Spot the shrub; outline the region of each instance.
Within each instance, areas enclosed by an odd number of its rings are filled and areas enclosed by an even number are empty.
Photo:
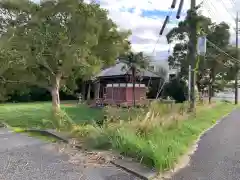
[[[45,120],[43,120],[43,124],[48,127],[52,127],[51,126],[55,129],[61,131],[71,131],[73,128],[75,124],[75,123],[68,115],[65,111],[62,110],[58,111],[58,112],[55,117],[54,117],[50,120],[43,119]]]
[[[187,91],[187,87],[186,82],[182,80],[177,77],[177,78],[172,79],[170,82],[165,85],[164,90],[163,89],[164,95],[165,97],[169,96],[173,98],[178,103],[182,103],[187,100],[186,97]]]

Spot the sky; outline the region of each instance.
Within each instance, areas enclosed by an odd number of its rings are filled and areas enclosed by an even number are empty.
[[[159,36],[159,32],[163,23],[165,16],[169,14],[171,4],[173,0],[94,0],[101,5],[101,7],[107,9],[109,12],[109,16],[120,28],[130,30],[132,31],[132,35],[130,36],[130,40],[134,51],[138,52],[142,51],[148,54],[153,56],[154,60],[159,61],[166,61],[167,58],[170,52],[171,54],[171,49],[174,45],[172,44],[168,44],[166,40],[166,35],[173,27],[177,26],[178,22],[184,19],[187,11],[190,7],[190,0],[184,0],[183,9],[180,20],[176,19],[176,10],[180,1],[181,0],[177,0],[177,5],[176,9],[172,11],[169,24],[168,23],[163,35],[160,38],[157,44],[156,43]],[[201,13],[206,16],[211,18],[215,22],[219,23],[223,21],[229,24],[231,28],[231,37],[230,42],[235,44],[235,30],[234,32],[235,24],[234,19],[236,16],[236,12],[240,9],[240,0],[197,0],[196,5],[202,3],[200,10]],[[88,2],[92,0],[84,0]],[[236,9],[237,6],[239,9]],[[33,0],[38,1],[40,0]]]
[[[176,26],[180,20],[183,20],[186,14],[186,10],[190,8],[190,0],[185,0],[182,15],[179,21],[176,19],[176,9],[172,13],[169,24],[163,34],[160,38],[159,42],[156,46],[155,51],[153,52],[156,42],[158,38],[160,29],[163,23],[165,17],[169,12],[169,7],[171,6],[172,0],[106,0],[96,0],[101,6],[109,11],[109,15],[121,28],[125,29],[129,29],[133,32],[130,38],[132,45],[133,50],[138,52],[141,51],[153,55],[155,60],[161,61],[166,60],[169,53],[169,49],[174,45],[169,45],[166,40],[165,36],[170,29]],[[231,27],[231,38],[230,40],[233,44],[235,39],[234,30],[235,25],[234,20],[236,16],[236,11],[235,7],[240,6],[240,0],[197,0],[197,4],[199,4],[203,1],[200,11],[202,14],[212,18],[217,23],[224,21],[228,23]],[[177,8],[180,1],[181,0],[177,0]]]

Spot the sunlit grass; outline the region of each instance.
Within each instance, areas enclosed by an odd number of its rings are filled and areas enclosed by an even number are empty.
[[[23,128],[52,128],[45,125],[44,120],[50,120],[52,117],[52,110],[51,103],[47,103],[43,102],[45,103],[33,103],[5,104],[1,104],[0,107],[0,121],[4,121],[5,122],[11,126]],[[103,114],[102,110],[90,108],[85,105],[68,104],[64,104],[60,107],[77,123],[83,123],[87,122],[94,121],[100,118],[103,118]]]

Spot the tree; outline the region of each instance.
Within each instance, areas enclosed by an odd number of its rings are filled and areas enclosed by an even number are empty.
[[[19,86],[12,78],[14,74],[18,74],[18,71],[21,69],[22,65],[21,61],[15,56],[17,54],[10,51],[3,49],[0,48],[0,101],[4,101],[8,99],[8,95],[14,91],[15,89],[22,88],[23,90],[23,86]],[[7,79],[9,80],[6,80]],[[12,83],[9,83],[10,82]]]
[[[187,87],[186,83],[183,79],[179,79],[179,77],[176,77],[172,79],[164,86],[163,94],[165,98],[166,97],[168,96],[173,98],[176,102],[177,103],[182,103],[187,100],[186,95],[187,91]]]
[[[128,71],[126,72],[130,72],[132,78],[133,88],[132,86],[133,96],[133,105],[135,108],[136,104],[135,91],[136,77],[139,76],[140,76],[140,72],[148,67],[150,61],[150,57],[149,56],[145,56],[142,52],[136,53],[130,52],[120,57],[120,61],[126,64],[126,66],[124,68]]]
[[[97,4],[93,3],[87,4],[80,0],[54,0],[42,1],[38,4],[28,0],[16,1],[5,0],[0,2],[0,11],[7,13],[1,14],[1,21],[5,23],[1,31],[3,35],[0,39],[5,42],[6,46],[9,50],[18,52],[18,58],[22,60],[24,65],[24,70],[19,80],[20,83],[25,82],[47,89],[51,93],[52,99],[52,103],[54,112],[58,111],[60,107],[59,90],[73,83],[77,78],[86,77],[86,72],[90,72],[94,73],[103,66],[115,63],[115,59],[122,53],[128,49],[127,38],[130,32],[119,31],[117,26],[112,20],[108,18],[108,13]]]
[[[198,26],[201,28],[201,33],[204,32],[209,40],[215,44],[222,49],[226,50],[227,46],[228,48],[230,34],[229,31],[229,26],[223,22],[219,24],[212,23],[210,19],[206,17],[201,15],[197,15],[194,19],[190,19],[188,12],[186,19],[178,24],[178,27],[174,28],[167,34],[168,43],[177,42],[173,50],[173,54],[169,57],[168,61],[170,66],[176,65],[174,66],[180,68],[180,77],[187,79],[188,73],[189,58],[187,57],[189,44],[189,26],[191,23],[191,21],[197,21]],[[227,69],[224,66],[226,62],[230,58],[226,58],[222,53],[217,50],[212,46],[208,44],[207,47],[207,54],[205,58],[200,56],[197,62],[196,84],[199,92],[202,92],[205,87],[209,86],[210,95],[208,100],[211,101],[211,97],[213,96],[214,88],[215,77],[221,75],[222,71]]]

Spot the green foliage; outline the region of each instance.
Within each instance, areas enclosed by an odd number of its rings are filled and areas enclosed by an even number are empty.
[[[150,57],[143,54],[143,52],[136,53],[130,52],[123,55],[119,58],[121,62],[122,62],[127,65],[126,66],[125,68],[129,70],[130,73],[132,69],[136,69],[136,73],[140,73],[143,69],[147,69],[149,65],[149,63],[151,60],[151,58]]]
[[[171,80],[164,86],[163,95],[163,96],[167,97],[167,96],[171,97],[175,100],[176,100],[177,103],[182,103],[188,99],[186,97],[187,93],[187,85],[185,81],[181,79],[177,78],[175,78]]]
[[[75,123],[72,119],[65,111],[62,110],[58,111],[58,112],[55,117],[50,120],[43,119],[43,123],[46,124],[50,124],[52,125],[48,125],[46,126],[51,126],[55,129],[59,131],[68,131],[72,130],[75,124]]]
[[[13,52],[5,49],[1,49],[0,52],[0,101],[3,101],[8,99],[8,95],[15,89],[23,88],[23,86],[19,86],[18,82],[12,81],[14,80],[13,77],[17,75],[19,75],[18,72],[19,68],[20,70],[21,68],[22,63],[18,61],[17,57],[16,59],[16,54]]]
[[[218,24],[214,23],[208,18],[204,16],[195,14],[193,18],[190,18],[190,11],[184,21],[181,21],[178,25],[178,27],[174,28],[167,34],[168,43],[177,42],[173,50],[173,54],[169,57],[168,61],[170,66],[176,65],[174,66],[180,68],[180,77],[187,79],[188,75],[188,67],[190,63],[188,56],[187,58],[188,49],[190,45],[188,39],[189,41],[189,28],[192,23],[195,23],[199,29],[202,29],[197,33],[202,34],[206,34],[207,38],[212,42],[222,49],[227,50],[229,46],[229,37],[230,39],[229,25],[224,22]],[[196,83],[199,91],[201,91],[209,85],[212,87],[216,88],[217,84],[215,84],[215,80],[224,78],[225,76],[224,74],[229,71],[229,68],[225,68],[227,64],[231,64],[231,60],[224,54],[213,48],[208,42],[207,47],[207,53],[205,57],[199,57],[199,63],[196,75],[197,75],[196,79]]]
[[[22,83],[26,83],[44,88],[50,91],[54,90],[57,91],[61,88],[68,89],[74,89],[75,87],[73,82],[80,77],[82,78],[94,75],[103,67],[115,63],[115,59],[121,54],[128,50],[129,46],[127,39],[129,31],[119,31],[117,26],[112,20],[108,18],[108,12],[100,7],[98,4],[92,3],[88,4],[78,0],[58,0],[40,1],[40,3],[36,3],[26,0],[16,1],[4,0],[0,2],[0,10],[5,13],[0,15],[0,19],[3,23],[1,29],[2,35],[1,40],[2,42],[0,48],[10,52],[16,56],[10,58],[21,62],[23,67],[14,78]]]

